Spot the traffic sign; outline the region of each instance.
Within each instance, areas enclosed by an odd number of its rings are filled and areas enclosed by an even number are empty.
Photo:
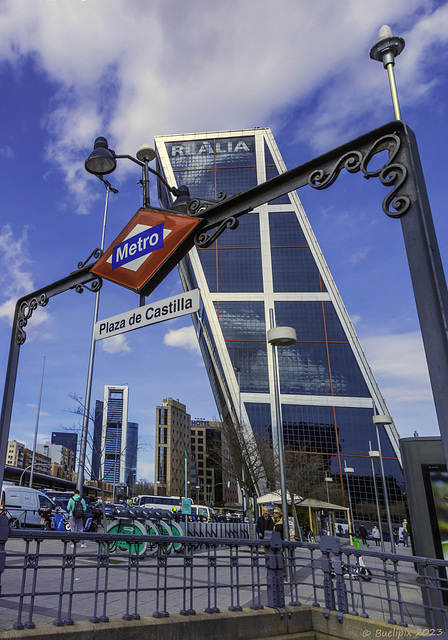
[[[178,263],[193,246],[194,232],[203,219],[181,215],[160,209],[139,209],[135,215],[91,269],[93,273],[144,295],[149,295],[154,289]]]
[[[200,300],[199,289],[195,289],[160,301],[151,303],[133,310],[96,322],[94,328],[94,339],[97,340],[110,337],[139,328],[199,311],[200,307]]]

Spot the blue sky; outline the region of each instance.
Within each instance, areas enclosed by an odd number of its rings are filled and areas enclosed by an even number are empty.
[[[15,299],[67,275],[100,244],[105,187],[83,168],[96,136],[105,135],[117,153],[134,155],[142,143],[151,142],[156,134],[270,126],[289,169],[394,118],[386,71],[368,55],[383,23],[407,41],[395,68],[403,120],[416,132],[442,256],[447,269],[446,167],[448,92],[448,3],[423,0],[370,1],[294,0],[223,0],[217,4],[199,0],[0,0],[0,359],[2,380],[5,376]],[[399,222],[388,218],[381,210],[384,188],[357,175],[341,177],[333,187],[321,194],[301,189],[299,195],[401,436],[438,435],[438,431]],[[153,479],[155,406],[167,395],[185,403],[191,416],[216,420],[218,416],[188,316],[97,343],[92,398],[102,400],[104,384],[130,384],[130,420],[140,423],[139,477]],[[66,292],[33,314],[21,352],[10,436],[32,445],[44,353],[46,361],[38,439],[44,442],[53,431],[80,426],[73,395],[85,396],[94,294]],[[109,179],[120,192],[110,197],[106,245],[110,243],[142,204],[139,168],[123,159]],[[106,318],[139,306],[137,295],[106,281],[101,292],[99,318]],[[176,271],[150,297],[158,301],[182,291]]]

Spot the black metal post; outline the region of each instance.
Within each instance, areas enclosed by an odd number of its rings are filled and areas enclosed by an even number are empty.
[[[6,455],[17,374],[20,346],[26,341],[25,327],[33,312],[39,306],[46,306],[50,297],[52,297],[70,289],[75,289],[80,293],[85,287],[96,292],[101,286],[103,280],[89,271],[94,263],[86,264],[80,263],[79,269],[68,276],[19,299],[16,304],[11,336],[10,346],[0,421],[0,486],[3,481]],[[96,249],[89,257],[98,258],[100,254]],[[91,287],[85,286],[92,281]]]

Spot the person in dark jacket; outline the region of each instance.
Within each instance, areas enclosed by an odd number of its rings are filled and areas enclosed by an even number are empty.
[[[274,523],[270,513],[269,507],[263,507],[262,514],[257,520],[256,527],[256,532],[259,539],[263,539],[266,531],[272,531]]]
[[[283,539],[283,525],[282,512],[280,508],[276,506],[273,511],[273,518],[274,522],[273,531],[278,531]]]
[[[363,544],[369,547],[367,540],[368,533],[366,528],[364,525],[360,525],[359,530],[359,534],[362,540]]]

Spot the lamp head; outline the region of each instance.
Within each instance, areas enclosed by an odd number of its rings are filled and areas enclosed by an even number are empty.
[[[395,61],[395,57],[401,53],[405,46],[405,42],[403,38],[393,35],[391,28],[387,25],[383,25],[379,31],[378,40],[373,46],[370,51],[370,58],[382,62],[384,67],[390,64],[394,65]]]
[[[137,159],[142,162],[150,162],[156,157],[156,153],[154,149],[148,144],[146,143],[142,145],[142,147],[137,151],[136,155]]]
[[[94,143],[94,149],[85,162],[85,168],[87,172],[99,176],[110,174],[115,170],[117,164],[114,152],[108,148],[107,138],[102,137],[97,137]]]
[[[270,344],[277,347],[280,346],[290,346],[297,342],[296,332],[294,328],[290,327],[275,327],[267,331],[267,339]]]

